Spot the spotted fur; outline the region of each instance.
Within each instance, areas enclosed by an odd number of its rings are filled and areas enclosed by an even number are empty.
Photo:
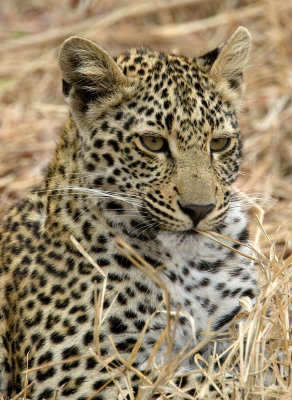
[[[110,340],[111,336],[120,355],[127,360],[143,329],[146,333],[132,366],[141,370],[145,369],[152,349],[166,326],[164,307],[158,309],[163,299],[163,289],[135,266],[117,249],[113,231],[123,239],[157,271],[157,276],[169,289],[171,310],[178,312],[173,356],[189,342],[192,347],[201,340],[207,330],[224,331],[240,309],[238,299],[242,296],[254,297],[256,278],[252,263],[247,259],[195,232],[193,228],[218,231],[244,243],[248,238],[246,216],[231,189],[238,172],[241,153],[241,140],[236,114],[243,88],[242,74],[250,47],[250,37],[246,29],[240,27],[222,46],[197,59],[143,49],[135,49],[121,55],[115,60],[91,41],[75,37],[68,39],[61,48],[59,60],[63,76],[63,90],[70,108],[70,113],[43,185],[10,209],[1,224],[0,235],[1,254],[0,277],[0,392],[7,400],[23,389],[25,377],[22,370],[34,368],[28,375],[29,382],[34,382],[28,395],[35,400],[53,399],[57,389],[58,399],[95,400],[110,400],[118,398],[118,390],[111,378],[120,368],[118,360],[114,358],[109,365],[110,374],[89,351],[95,347],[97,339],[94,334],[96,296],[102,292],[106,276],[106,289],[102,305],[102,322],[98,340],[100,357],[107,358],[114,354]],[[103,275],[78,250],[71,241],[72,234],[102,270]],[[227,148],[219,152],[210,150],[211,140],[226,137]],[[150,137],[164,144],[157,152],[146,147],[144,139]],[[159,364],[167,359],[163,343],[154,360]],[[182,369],[196,368],[191,357],[183,363]],[[132,376],[134,390],[138,390],[137,376]],[[201,352],[206,358],[212,348],[208,346]],[[243,246],[234,243],[233,248],[248,252]],[[125,389],[125,382],[120,378],[120,387]],[[144,326],[151,315],[149,326]]]

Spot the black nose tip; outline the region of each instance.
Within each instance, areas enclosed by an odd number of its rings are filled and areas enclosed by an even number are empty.
[[[210,204],[202,205],[193,204],[189,204],[182,206],[181,207],[184,213],[186,213],[191,218],[194,223],[195,227],[199,222],[201,220],[210,212],[214,209],[215,205],[216,204],[210,203]]]

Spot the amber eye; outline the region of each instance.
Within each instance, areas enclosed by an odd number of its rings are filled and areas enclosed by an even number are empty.
[[[210,147],[211,151],[215,152],[219,152],[223,151],[229,147],[231,141],[230,138],[218,138],[216,139],[212,139],[210,143]]]
[[[159,152],[164,151],[166,146],[166,142],[165,139],[156,137],[154,136],[143,136],[145,137],[140,137],[141,144],[148,150],[152,152]]]

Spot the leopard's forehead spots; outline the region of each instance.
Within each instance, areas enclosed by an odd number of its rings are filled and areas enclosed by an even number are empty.
[[[142,49],[134,49],[131,51],[123,54],[116,60],[123,72],[131,80],[137,83],[137,102],[131,101],[130,106],[136,109],[141,116],[145,116],[149,125],[153,125],[164,136],[172,135],[176,140],[179,147],[183,149],[188,149],[194,145],[194,141],[201,142],[212,134],[223,131],[227,133],[239,134],[235,115],[228,102],[223,101],[214,81],[200,69],[195,60],[183,56]],[[146,104],[141,107],[141,100]]]

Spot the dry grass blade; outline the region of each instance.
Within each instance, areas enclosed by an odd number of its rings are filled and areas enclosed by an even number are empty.
[[[153,267],[142,258],[120,237],[116,236],[117,246],[118,250],[127,258],[138,268],[155,283],[163,290],[164,301],[166,309],[167,315],[167,335],[168,353],[171,354],[172,352],[173,343],[170,336],[171,319],[170,304],[170,298],[168,289],[165,283],[158,277],[157,272]]]
[[[67,363],[70,363],[76,361],[82,360],[91,357],[91,354],[87,354],[87,355],[72,357],[66,359],[58,362],[50,363],[45,363],[40,366],[27,369],[23,371],[21,373],[28,374],[35,371],[36,371],[55,366],[60,365]]]
[[[226,236],[222,235],[212,231],[213,232],[209,231],[211,232],[204,231],[194,228],[195,231],[223,246],[236,253],[239,254],[244,257],[252,260],[256,262],[258,262],[259,261],[255,258],[246,253],[243,252],[233,247],[228,245],[221,241],[220,241],[213,237],[213,235],[216,236],[218,236],[226,240],[228,240],[238,244],[244,245],[250,248],[249,246],[235,240]]]
[[[234,22],[236,20],[238,21],[242,19],[248,18],[252,18],[260,16],[265,14],[266,10],[264,5],[250,5],[233,10],[230,10],[214,16],[205,18],[197,21],[188,22],[181,24],[177,24],[167,25],[163,27],[154,28],[149,32],[150,36],[154,36],[167,38],[186,35],[192,33],[206,30]],[[288,3],[284,5],[282,1],[278,1],[277,6],[283,11],[292,8],[292,5]]]
[[[249,17],[254,17],[260,15],[264,13],[264,7],[259,5],[254,6],[246,6],[239,9],[233,10],[226,12],[210,17],[202,19],[198,21],[194,21],[182,24],[173,24],[173,25],[156,28],[153,28],[150,34],[154,36],[171,37],[179,35],[184,35],[200,31],[208,30],[208,29],[220,26],[223,24],[227,24],[234,20]]]
[[[21,396],[27,396],[26,395],[27,390],[31,388],[35,383],[33,382],[28,385],[27,386],[27,387],[12,398],[10,399],[13,400],[21,400]],[[24,398],[26,397],[22,397]]]
[[[93,259],[85,250],[75,238],[72,234],[70,237],[70,239],[74,245],[78,250],[96,269],[105,279],[106,275],[104,272]]]

